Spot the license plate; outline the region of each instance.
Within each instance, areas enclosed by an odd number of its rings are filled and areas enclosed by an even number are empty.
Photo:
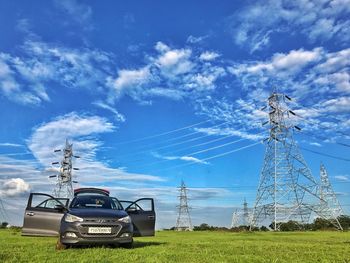
[[[110,234],[111,232],[111,227],[89,227],[88,229],[88,233],[91,234]]]

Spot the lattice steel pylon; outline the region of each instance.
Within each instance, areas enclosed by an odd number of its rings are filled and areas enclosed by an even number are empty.
[[[232,216],[231,227],[231,228],[238,227],[239,225],[240,214],[237,209],[233,212]]]
[[[56,185],[53,191],[53,195],[56,197],[61,198],[67,198],[72,199],[74,195],[73,190],[72,170],[72,166],[73,148],[73,144],[69,144],[68,139],[66,141],[65,148],[61,151],[63,151],[63,158],[61,162],[55,162],[51,164],[60,164],[59,174],[54,176],[49,176],[52,177],[56,177],[57,181],[56,180]],[[55,150],[57,152],[62,150]],[[79,168],[73,168],[77,170]]]
[[[191,231],[194,229],[193,228],[189,211],[187,192],[188,191],[186,187],[184,182],[182,180],[181,186],[179,190],[180,193],[179,198],[180,203],[178,207],[178,215],[176,223],[175,230],[180,231]]]
[[[343,214],[343,211],[341,206],[331,185],[325,166],[321,163],[320,168],[320,183],[319,192],[321,200],[320,201],[320,209],[319,214],[324,218],[331,221],[335,226],[342,230],[342,227],[338,219],[339,216]]]
[[[250,225],[250,220],[249,215],[248,204],[245,198],[244,197],[243,210],[243,225],[248,226]]]
[[[270,134],[266,141],[266,151],[255,203],[252,222],[252,226],[256,226],[264,220],[270,225],[271,221],[273,230],[279,230],[279,223],[291,220],[303,223],[308,223],[312,212],[319,212],[320,197],[318,193],[318,184],[313,177],[296,144],[293,137],[294,129],[300,130],[301,129],[293,124],[289,115],[295,115],[294,111],[289,110],[288,103],[291,99],[287,96],[274,91],[268,99],[269,115],[269,128]]]

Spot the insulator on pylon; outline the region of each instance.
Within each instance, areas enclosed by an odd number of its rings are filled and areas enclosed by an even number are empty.
[[[56,149],[58,150],[54,150],[54,152],[60,152],[62,150],[60,149]]]
[[[268,107],[266,106],[262,107],[260,110],[262,111],[266,109]]]
[[[302,129],[300,127],[296,126],[294,126],[294,128],[300,131]]]
[[[289,114],[290,112],[291,114],[296,116],[296,115],[293,111],[289,110]]]
[[[53,165],[59,164],[59,162],[52,162],[52,166]]]
[[[73,168],[73,170],[81,170],[78,168]]]
[[[50,175],[49,178],[53,178],[58,176],[57,175]]]
[[[291,101],[292,100],[289,96],[285,95],[286,98]]]
[[[265,121],[267,122],[262,123],[262,126],[267,125],[265,124],[269,123],[269,121]]]

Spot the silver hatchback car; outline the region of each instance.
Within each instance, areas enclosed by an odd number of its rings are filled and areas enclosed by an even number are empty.
[[[62,249],[68,246],[80,245],[103,244],[117,244],[128,248],[132,247],[134,236],[154,236],[155,230],[155,221],[154,200],[151,198],[143,198],[136,201],[120,201],[116,198],[109,196],[109,191],[95,188],[81,188],[75,190],[75,197],[70,203],[68,199],[62,198],[56,198],[50,195],[42,193],[31,193],[29,197],[27,207],[25,212],[22,235],[37,236],[59,236],[57,248]]]

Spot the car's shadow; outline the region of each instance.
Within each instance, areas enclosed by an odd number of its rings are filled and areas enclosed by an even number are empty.
[[[139,248],[151,246],[157,246],[166,244],[166,242],[146,242],[138,241],[134,241],[133,246],[133,248]]]
[[[70,246],[66,248],[71,249],[78,249],[95,248],[113,248],[127,249],[120,245],[115,246],[111,245],[80,245],[78,246]],[[150,242],[134,241],[133,244],[132,249],[136,249],[151,246],[157,246],[166,244],[166,242]]]

